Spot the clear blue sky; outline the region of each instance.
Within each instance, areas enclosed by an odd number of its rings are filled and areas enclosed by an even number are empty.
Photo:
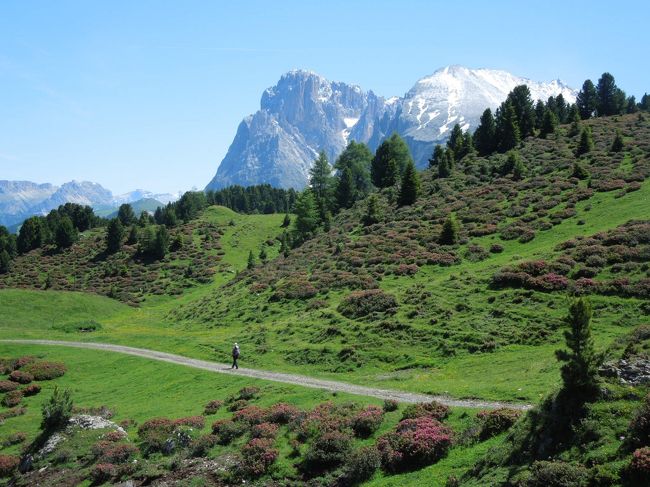
[[[559,78],[578,88],[586,77],[596,80],[605,69],[613,73],[620,87],[638,97],[650,89],[648,2],[557,1],[534,2],[506,1],[303,1],[127,1],[1,0],[0,5],[0,179],[22,179],[59,184],[71,179],[96,181],[118,194],[138,187],[162,192],[201,188],[212,178],[242,118],[258,109],[261,93],[289,69],[300,67],[314,70],[331,79],[356,83],[383,96],[403,95],[418,79],[449,63],[502,69],[541,81]]]

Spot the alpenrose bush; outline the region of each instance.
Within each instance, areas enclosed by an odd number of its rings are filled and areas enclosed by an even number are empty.
[[[29,396],[33,396],[41,392],[41,386],[38,384],[31,384],[29,385],[23,389],[23,392],[24,396],[28,397]]]
[[[410,419],[414,419],[422,417],[426,417],[440,421],[441,421],[448,417],[450,413],[450,408],[445,405],[434,401],[427,403],[418,403],[409,405],[404,409],[402,417],[403,420]]]
[[[650,482],[650,447],[644,447],[634,451],[630,464],[628,468],[629,474],[632,480],[638,483],[637,485],[648,485]]]
[[[487,411],[480,411],[477,415],[481,427],[479,435],[482,440],[483,440],[493,437],[510,428],[518,419],[521,415],[520,411],[508,408],[498,408],[498,409]]]
[[[296,419],[300,414],[300,410],[295,406],[285,403],[276,403],[267,410],[266,421],[277,424],[285,425]]]
[[[365,291],[356,291],[346,296],[337,308],[340,313],[349,318],[357,318],[364,317],[376,312],[393,314],[397,311],[398,303],[394,296],[379,289],[373,289]]]
[[[211,415],[216,414],[216,413],[223,405],[224,401],[220,400],[211,400],[205,406],[203,414],[206,415]]]
[[[128,443],[117,443],[106,440],[100,440],[93,445],[91,450],[93,454],[98,458],[100,463],[122,464],[127,462],[139,453],[138,447]]]
[[[365,446],[352,451],[345,462],[344,473],[345,479],[351,484],[361,483],[370,479],[381,465],[381,455],[375,446]]]
[[[7,380],[1,380],[0,383],[0,393],[9,392],[17,389],[19,385],[15,382]]]
[[[259,424],[265,421],[266,411],[258,406],[252,405],[240,410],[235,412],[233,416],[233,421],[238,422],[242,422],[246,424],[251,425]]]
[[[212,433],[216,438],[216,442],[221,445],[228,445],[236,438],[241,436],[247,431],[247,425],[243,423],[237,422],[227,419],[224,419],[213,422],[212,426]]]
[[[271,423],[265,422],[253,426],[251,429],[251,438],[260,438],[275,439],[278,433],[278,425]]]
[[[20,390],[14,390],[6,393],[2,400],[2,405],[6,407],[11,408],[18,405],[22,400],[23,396],[23,392]]]
[[[629,426],[630,433],[628,439],[631,444],[635,446],[650,445],[650,394],[648,394],[645,399],[643,404],[636,413]]]
[[[24,371],[20,370],[14,370],[9,376],[9,380],[21,384],[28,384],[34,380],[34,376]]]
[[[384,413],[382,409],[376,406],[368,406],[355,415],[352,420],[352,428],[356,436],[363,438],[367,438],[380,428]]]
[[[112,464],[108,463],[101,463],[94,466],[90,474],[91,479],[97,484],[101,484],[111,479],[117,475],[118,470],[116,466]]]
[[[11,455],[4,455],[0,454],[0,477],[6,477],[11,475],[15,471],[18,466],[20,462],[19,457]]]
[[[243,477],[256,478],[266,474],[271,466],[277,459],[279,454],[278,450],[273,447],[273,440],[268,438],[253,438],[241,448],[241,453],[242,457],[239,466],[239,470]]]
[[[330,431],[322,434],[313,439],[306,452],[300,465],[300,469],[307,475],[314,475],[328,469],[337,467],[343,464],[349,453],[351,451],[352,439],[350,435],[340,431]]]
[[[58,362],[36,361],[28,364],[23,368],[24,371],[32,375],[38,381],[55,379],[64,375],[66,370],[65,364]]]
[[[382,465],[386,471],[394,473],[423,467],[434,463],[446,454],[452,443],[452,430],[438,421],[429,417],[421,417],[414,419],[407,419],[400,422],[394,431],[381,436],[376,444],[381,455]]]

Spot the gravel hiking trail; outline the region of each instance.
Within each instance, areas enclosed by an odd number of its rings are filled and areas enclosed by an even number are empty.
[[[0,340],[3,343],[14,343],[53,346],[62,346],[114,352],[147,358],[160,361],[183,365],[213,372],[291,384],[306,387],[346,393],[383,399],[390,399],[406,403],[429,402],[433,400],[452,407],[460,407],[490,409],[506,407],[521,410],[527,410],[531,408],[531,404],[514,403],[468,399],[456,399],[446,396],[440,396],[368,387],[336,381],[320,379],[299,375],[245,368],[241,367],[235,370],[231,369],[229,364],[201,360],[159,351],[105,343],[65,341],[38,339],[17,339],[13,340]]]

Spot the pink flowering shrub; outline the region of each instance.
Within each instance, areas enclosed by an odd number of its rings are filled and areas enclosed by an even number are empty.
[[[65,374],[66,368],[64,364],[59,362],[38,361],[34,361],[27,364],[22,370],[32,375],[34,379],[39,381],[46,380],[51,380],[62,376]]]
[[[6,380],[1,380],[0,383],[0,393],[9,392],[17,389],[19,385],[15,382]]]
[[[286,403],[276,403],[267,410],[266,421],[277,424],[287,424],[297,418],[300,414],[300,410],[294,406]]]
[[[356,436],[363,438],[367,438],[380,428],[383,418],[383,413],[382,409],[376,406],[369,406],[356,414],[352,419],[352,428]]]
[[[243,435],[247,428],[245,424],[226,419],[222,419],[214,422],[212,425],[212,433],[216,438],[216,443],[222,445],[228,445],[236,438]]]
[[[254,425],[251,429],[251,438],[260,438],[275,439],[278,433],[278,425],[271,423],[265,422],[258,424]]]
[[[31,384],[29,385],[23,389],[23,392],[24,396],[28,397],[29,396],[33,396],[37,394],[41,391],[41,386],[38,384]]]
[[[0,454],[0,477],[6,477],[12,474],[18,466],[20,462],[19,457],[12,455],[6,455]]]
[[[650,447],[645,447],[635,450],[634,452],[628,469],[630,477],[640,485],[648,485],[650,482]]]
[[[205,406],[203,414],[206,415],[212,415],[216,413],[223,405],[223,401],[221,400],[211,400]]]
[[[273,440],[266,438],[253,438],[246,444],[242,448],[241,452],[242,458],[239,466],[240,472],[243,476],[251,478],[256,478],[266,474],[273,463],[277,460],[279,453],[277,449],[273,448]]]
[[[343,464],[351,450],[352,440],[350,435],[340,431],[328,431],[313,439],[303,458],[300,468],[303,472],[309,475],[315,475],[328,469],[337,467]]]
[[[251,425],[259,424],[265,421],[266,411],[258,406],[252,405],[238,411],[233,415],[233,421],[238,422],[242,422]]]
[[[110,480],[117,475],[118,470],[115,465],[108,463],[101,463],[96,465],[95,465],[91,471],[90,475],[93,482],[97,484],[101,484],[106,482]]]
[[[6,393],[2,400],[2,405],[11,408],[18,405],[22,400],[23,396],[23,392],[20,390],[14,390]]]
[[[34,376],[28,373],[21,370],[14,370],[9,376],[9,380],[21,384],[28,384],[34,380]]]
[[[452,443],[452,430],[436,420],[429,417],[420,417],[415,419],[407,419],[402,421],[397,425],[396,430],[380,437],[377,443],[377,447],[381,455],[383,468],[389,472],[397,472],[419,468],[433,464],[446,454]]]
[[[394,314],[398,306],[395,297],[379,289],[373,289],[365,291],[355,291],[345,297],[338,307],[338,311],[345,316],[349,318],[358,318],[366,316],[376,312]]]

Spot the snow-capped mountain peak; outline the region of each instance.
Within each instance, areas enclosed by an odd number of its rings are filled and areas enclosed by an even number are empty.
[[[441,68],[417,81],[403,97],[392,97],[386,100],[355,85],[331,81],[312,71],[296,69],[282,75],[277,84],[265,90],[261,99],[260,110],[242,121],[232,144],[207,189],[215,189],[234,184],[245,185],[269,183],[275,186],[301,188],[307,183],[309,169],[319,151],[324,150],[332,163],[350,140],[367,143],[373,151],[387,137],[396,131],[405,139],[418,166],[425,166],[435,143],[444,143],[456,122],[465,130],[475,129],[485,108],[497,109],[514,87],[524,84],[529,87],[533,101],[562,94],[567,102],[575,101],[576,92],[558,79],[543,83],[516,76],[506,71],[489,69],[471,69],[457,64]]]

